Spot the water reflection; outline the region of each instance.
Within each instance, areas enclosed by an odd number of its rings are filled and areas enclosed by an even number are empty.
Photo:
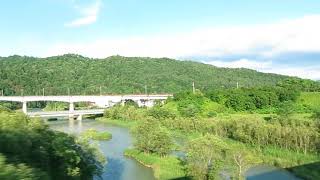
[[[246,179],[249,180],[300,180],[300,179],[296,177],[289,172],[283,169],[271,166],[265,165],[259,165],[261,166],[256,166],[252,168],[249,169],[246,173]]]

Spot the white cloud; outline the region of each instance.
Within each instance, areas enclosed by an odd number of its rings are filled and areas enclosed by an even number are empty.
[[[266,69],[261,70],[261,72],[273,73],[286,75],[290,76],[294,76],[303,78],[316,80],[320,80],[320,67],[285,67],[281,66],[283,67],[273,67]]]
[[[273,73],[291,76],[293,76],[310,79],[320,80],[320,66],[311,67],[309,66],[293,67],[277,64],[276,65],[271,61],[257,61],[245,59],[239,59],[241,60],[229,61],[228,62],[224,61],[218,60],[203,62],[204,63],[212,65],[219,67],[236,68],[245,68],[257,70],[261,72],[269,73]]]
[[[269,68],[272,66],[272,61],[261,62],[245,59],[241,59],[239,60],[226,62],[226,61],[217,60],[205,62],[202,63],[210,64],[219,67],[237,68],[241,68],[256,69],[260,69],[258,70]]]
[[[126,56],[140,56],[163,57],[163,56],[175,58],[179,57],[198,56],[214,56],[218,57],[233,54],[256,54],[266,57],[270,57],[283,52],[311,52],[320,51],[320,22],[320,15],[315,15],[311,16],[306,16],[298,19],[281,21],[270,24],[251,25],[243,26],[217,27],[199,29],[183,33],[167,35],[161,35],[130,37],[125,37],[114,39],[99,37],[96,38],[100,40],[93,40],[90,42],[61,42],[53,46],[46,54],[60,54],[68,52],[74,52],[93,57],[104,57],[116,54],[120,54]],[[99,0],[95,5],[83,11],[87,15],[68,24],[70,26],[77,26],[87,24],[95,21],[101,5]]]
[[[118,54],[125,56],[138,56],[161,57],[179,58],[188,57],[216,57],[217,60],[208,63],[218,66],[229,67],[244,67],[261,71],[297,76],[305,78],[320,79],[320,68],[300,67],[274,67],[277,61],[272,58],[282,53],[299,52],[307,53],[310,52],[320,52],[320,15],[316,15],[306,16],[298,19],[284,20],[273,23],[241,26],[217,27],[204,28],[176,34],[166,35],[139,36],[133,37],[110,38],[98,37],[94,40],[87,42],[60,42],[51,46],[42,56],[49,56],[70,53],[75,53],[87,56],[100,58]],[[86,14],[86,18],[73,22],[73,26],[95,21],[99,10],[100,5],[96,5],[91,10],[87,9]],[[236,54],[251,54],[262,58],[253,61],[246,59],[242,59],[231,62],[223,62],[223,57]],[[260,62],[262,59],[273,60],[274,62],[268,61]]]
[[[85,25],[88,25],[96,22],[102,5],[101,0],[97,0],[96,2],[86,7],[80,7],[76,5],[75,4],[75,8],[79,10],[79,11],[82,16],[82,17],[76,19],[70,22],[65,24],[66,27],[77,27]]]

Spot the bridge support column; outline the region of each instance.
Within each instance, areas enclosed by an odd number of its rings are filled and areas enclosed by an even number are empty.
[[[70,102],[69,107],[69,117],[73,117],[74,115],[74,103],[72,102]]]
[[[27,114],[27,103],[28,102],[24,101],[22,107],[22,109],[23,113]]]
[[[145,101],[141,100],[139,100],[135,102],[138,104],[138,107],[141,107],[145,106]]]

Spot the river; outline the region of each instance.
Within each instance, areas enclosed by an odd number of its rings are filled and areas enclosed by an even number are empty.
[[[109,131],[112,135],[112,139],[108,141],[99,141],[100,148],[104,154],[107,158],[107,164],[101,177],[95,177],[96,180],[102,179],[115,180],[153,180],[155,179],[151,168],[147,168],[136,161],[132,159],[128,158],[123,155],[124,150],[132,146],[132,139],[129,132],[127,128],[120,127],[97,122],[90,120],[76,121],[61,120],[57,121],[49,122],[49,126],[53,129],[69,133],[78,134],[81,132],[91,128],[95,129],[99,131]]]
[[[155,180],[152,169],[144,166],[134,160],[124,156],[123,153],[125,149],[132,147],[132,138],[128,129],[128,128],[110,125],[92,120],[73,121],[65,120],[55,121],[49,122],[49,126],[53,129],[77,135],[81,132],[91,128],[95,129],[99,131],[109,131],[112,135],[112,139],[108,141],[99,141],[100,148],[107,159],[107,164],[101,177],[94,177],[95,180],[105,179],[112,180]],[[246,179],[252,180],[300,180],[287,171],[282,169],[271,166],[261,165],[262,166],[257,166],[250,169],[246,172]]]

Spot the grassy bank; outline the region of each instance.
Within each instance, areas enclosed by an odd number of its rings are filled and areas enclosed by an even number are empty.
[[[125,155],[129,157],[133,158],[142,164],[153,169],[155,178],[158,179],[162,180],[169,179],[178,179],[185,178],[186,176],[184,169],[183,162],[181,162],[178,158],[171,156],[161,157],[157,155],[153,154],[149,154],[137,151],[133,149],[129,149],[125,151]]]
[[[260,164],[266,164],[277,167],[286,169],[291,172],[298,177],[305,179],[319,179],[320,177],[319,165],[320,157],[316,155],[312,154],[305,154],[297,152],[285,150],[278,148],[273,147],[261,148],[261,149],[231,140],[227,139],[223,139],[230,148],[235,149],[244,149],[250,154],[256,158],[248,164],[247,168]],[[125,151],[125,155],[132,158],[136,160],[145,166],[153,169],[155,177],[158,179],[176,179],[178,178],[187,179],[184,162],[173,156],[161,157],[157,155],[153,154],[144,153],[134,149],[129,149]],[[225,166],[233,166],[232,157],[231,159],[227,158],[224,162]]]
[[[112,138],[112,134],[108,132],[98,132],[97,130],[93,129],[89,129],[87,130],[82,133],[81,134],[81,138],[89,139],[94,140],[103,141],[110,140]]]

